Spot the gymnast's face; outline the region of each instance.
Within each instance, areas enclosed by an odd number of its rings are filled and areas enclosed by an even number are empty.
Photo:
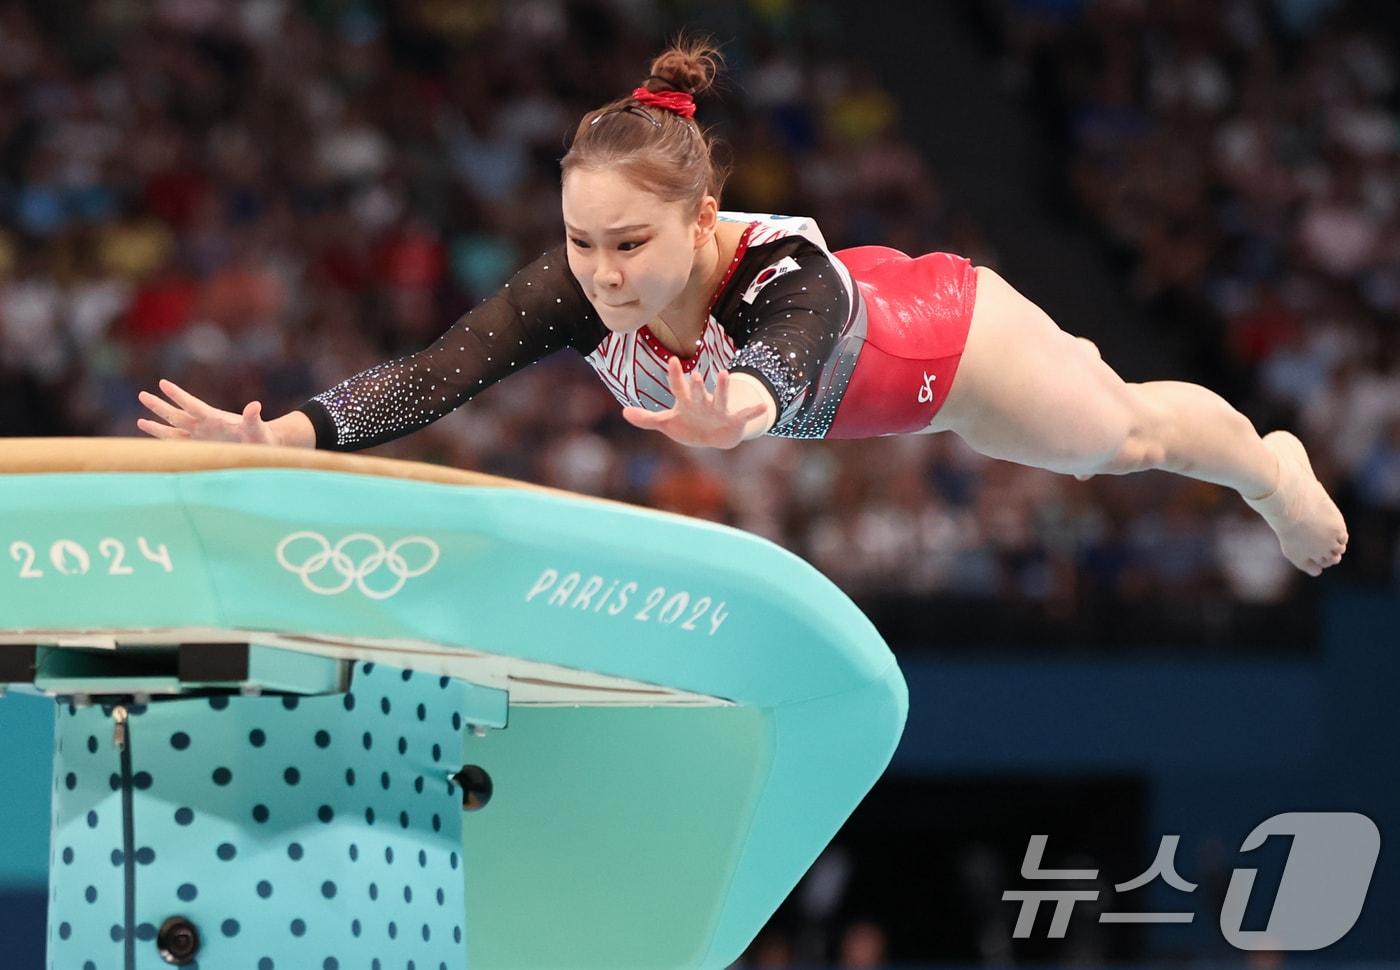
[[[609,331],[631,332],[661,316],[681,298],[699,265],[698,255],[713,236],[715,219],[713,199],[707,196],[698,214],[683,202],[668,202],[618,173],[605,170],[576,169],[563,181],[562,204],[570,269]]]

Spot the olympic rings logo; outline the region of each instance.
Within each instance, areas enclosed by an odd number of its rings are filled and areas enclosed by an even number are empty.
[[[424,574],[436,564],[440,556],[439,546],[432,540],[421,536],[405,537],[388,546],[379,538],[371,534],[360,532],[347,535],[332,546],[326,536],[310,531],[300,531],[284,537],[275,549],[278,562],[287,570],[297,575],[308,590],[321,595],[337,595],[355,584],[365,596],[375,600],[384,600],[398,593],[409,579]],[[366,582],[384,573],[393,578],[388,584]]]

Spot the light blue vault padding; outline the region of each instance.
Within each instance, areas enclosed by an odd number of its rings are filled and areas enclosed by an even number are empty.
[[[329,967],[502,968],[724,967],[738,957],[886,767],[904,724],[908,694],[892,654],[860,610],[811,566],[767,541],[719,525],[463,474],[461,484],[398,478],[407,463],[246,447],[84,440],[0,443],[0,680],[60,698],[50,934],[52,967],[135,970],[165,967],[152,937],[158,918],[183,914],[198,926],[204,968]],[[490,776],[493,797],[469,814],[446,779],[467,764]],[[114,740],[118,707],[127,713],[124,772]],[[187,470],[158,470],[168,456]]]
[[[48,965],[52,968],[168,967],[154,946],[160,926],[181,916],[198,928],[202,944],[190,967],[300,970],[304,968],[402,967],[410,960],[426,970],[457,970],[465,965],[460,793],[450,779],[462,748],[461,683],[367,663],[356,665],[352,689],[345,694],[310,697],[180,697],[131,708],[120,745],[114,740],[113,705],[57,705]],[[133,917],[130,935],[126,919],[128,893]]]

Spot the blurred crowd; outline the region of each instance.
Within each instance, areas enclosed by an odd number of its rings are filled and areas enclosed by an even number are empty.
[[[995,267],[996,251],[900,135],[898,105],[842,47],[840,24],[823,4],[778,0],[712,5],[614,0],[422,0],[391,4],[343,0],[154,0],[0,6],[0,434],[136,435],[137,393],[166,376],[222,408],[258,399],[273,416],[376,361],[418,350],[525,261],[561,240],[557,164],[579,115],[637,85],[665,36],[684,23],[700,24],[724,44],[729,80],[699,107],[736,162],[724,209],[814,215],[833,248],[879,243],[914,253],[946,249]],[[1400,500],[1400,349],[1387,329],[1400,295],[1393,60],[1388,50],[1362,35],[1320,29],[1314,44],[1263,0],[1224,3],[1005,3],[1007,64],[1054,74],[1074,143],[1071,176],[1085,207],[1133,258],[1133,284],[1144,300],[1171,301],[1224,322],[1215,339],[1250,376],[1239,388],[1267,406],[1270,424],[1297,423],[1317,447],[1323,476],[1392,528]],[[1269,530],[1225,490],[1156,473],[1087,483],[981,458],[950,435],[849,442],[753,441],[731,451],[687,450],[630,427],[583,361],[568,351],[514,376],[441,421],[376,453],[441,462],[710,518],[769,537],[812,561],[854,596],[993,604],[999,614],[1071,623],[1096,604],[1159,603],[1159,612],[1228,627],[1234,610],[1278,604],[1300,588]]]
[[[993,31],[1011,87],[1032,102],[1063,150],[1066,183],[1077,208],[1103,230],[1134,291],[1160,325],[1193,335],[1200,367],[1264,428],[1294,427],[1310,446],[1315,467],[1348,512],[1353,540],[1345,569],[1353,575],[1394,584],[1400,576],[1400,151],[1400,23],[1392,6],[1325,0],[1003,0],[976,13],[996,20]]]

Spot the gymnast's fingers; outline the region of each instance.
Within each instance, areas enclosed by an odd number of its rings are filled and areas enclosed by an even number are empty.
[[[138,418],[137,425],[140,430],[154,437],[162,439],[187,439],[191,436],[188,431],[164,425],[147,418]]]
[[[146,391],[142,391],[137,395],[140,402],[169,425],[186,430],[195,422],[190,415],[157,396]]]
[[[727,371],[721,369],[716,376],[714,399],[716,407],[722,412],[727,413],[729,400],[729,376]]]
[[[668,362],[668,381],[672,392],[678,404],[683,403],[687,405],[693,403],[691,391],[684,378],[683,369],[677,357],[672,356]]]
[[[624,407],[621,412],[625,420],[637,427],[650,430],[658,429],[668,422],[670,416],[674,412],[653,412],[637,407]]]
[[[204,417],[217,410],[210,405],[166,379],[160,379],[159,384],[160,388],[177,404],[191,414],[197,417]]]

